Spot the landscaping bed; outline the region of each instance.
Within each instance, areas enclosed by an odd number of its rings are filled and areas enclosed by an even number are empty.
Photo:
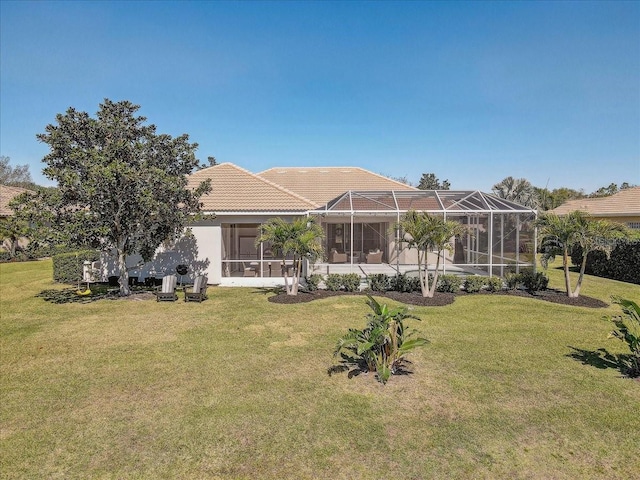
[[[520,289],[491,292],[485,291],[471,294],[461,291],[455,294],[451,293],[436,292],[433,297],[423,297],[420,292],[403,293],[394,291],[380,292],[363,291],[359,292],[354,292],[319,290],[309,292],[301,291],[295,296],[281,292],[269,297],[269,302],[283,304],[297,304],[330,297],[343,295],[362,295],[371,294],[375,296],[388,298],[405,304],[421,306],[443,306],[453,303],[457,296],[480,295],[492,295],[513,296],[537,299],[560,304],[582,307],[595,308],[604,308],[610,305],[601,300],[586,296],[582,296],[575,298],[568,297],[565,292],[554,289],[548,289],[532,293]]]

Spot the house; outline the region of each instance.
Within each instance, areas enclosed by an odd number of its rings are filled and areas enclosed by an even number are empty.
[[[287,264],[275,257],[268,244],[256,244],[261,225],[275,216],[288,220],[302,216],[316,216],[324,231],[324,246],[327,257],[314,265],[308,265],[307,273],[357,273],[363,277],[375,273],[393,274],[411,272],[417,268],[417,253],[406,248],[400,237],[402,233],[393,228],[403,213],[409,210],[425,211],[459,221],[469,227],[469,235],[455,239],[455,250],[441,261],[444,272],[503,274],[532,264],[535,241],[533,224],[536,214],[534,210],[480,191],[424,191],[358,167],[281,167],[253,173],[230,163],[223,163],[194,172],[188,179],[190,188],[205,180],[211,180],[211,192],[201,198],[202,213],[179,242],[159,248],[154,262],[140,266],[132,274],[140,278],[175,273],[176,264],[184,264],[190,267],[189,277],[204,272],[212,284],[267,286],[281,285]],[[431,253],[427,262],[434,268],[436,256]]]
[[[623,189],[611,196],[570,200],[555,209],[551,210],[552,213],[561,216],[576,210],[583,211],[595,218],[604,219],[623,224],[632,229],[640,229],[640,186]]]
[[[15,214],[9,205],[12,200],[19,195],[26,192],[30,192],[30,190],[24,188],[12,186],[0,185],[0,221],[4,221]],[[2,248],[9,250],[11,249],[11,244],[9,240],[2,238]],[[18,246],[23,248],[28,244],[28,240],[22,237],[18,242]]]

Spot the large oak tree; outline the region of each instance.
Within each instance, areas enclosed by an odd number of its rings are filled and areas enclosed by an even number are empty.
[[[135,115],[140,107],[128,101],[113,102],[105,98],[94,119],[88,113],[69,108],[66,113],[57,115],[55,124],[48,125],[45,133],[36,136],[50,147],[50,153],[42,159],[46,166],[42,173],[59,184],[54,228],[60,230],[71,243],[96,245],[106,251],[116,251],[121,295],[129,295],[126,259],[131,254],[140,253],[145,261],[150,260],[161,243],[181,235],[191,216],[200,210],[199,197],[211,189],[206,181],[193,190],[188,189],[186,176],[200,165],[194,154],[198,144],[189,142],[188,135],[184,134],[174,138],[166,134],[156,134],[156,126],[146,124],[146,118]]]

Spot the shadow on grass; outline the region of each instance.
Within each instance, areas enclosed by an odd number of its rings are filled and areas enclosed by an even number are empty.
[[[92,289],[89,295],[79,294],[77,290],[73,288],[67,288],[62,290],[54,289],[42,290],[36,297],[42,298],[48,302],[57,304],[78,303],[84,304],[106,299],[115,300],[126,298],[137,299],[142,299],[145,294],[149,296],[152,292],[148,290],[132,290],[130,297],[120,297],[118,289]]]
[[[359,375],[369,373],[366,362],[359,358],[353,357],[343,352],[340,355],[340,360],[337,365],[333,365],[327,369],[327,374],[330,376],[341,373],[347,372],[347,377],[350,379]],[[401,359],[395,366],[393,372],[393,376],[408,375],[412,375],[413,371],[409,370],[410,361],[406,359]],[[376,378],[377,378],[377,373],[373,372]]]
[[[274,287],[258,287],[253,293],[265,295],[273,294],[277,295],[285,292],[284,287],[278,286]]]
[[[632,355],[628,354],[613,354],[602,348],[593,351],[581,349],[569,346],[574,352],[567,354],[567,356],[581,362],[584,365],[589,365],[599,369],[606,369],[610,368],[619,370],[622,375],[630,377],[634,377],[639,376],[640,372],[636,372],[633,363]]]

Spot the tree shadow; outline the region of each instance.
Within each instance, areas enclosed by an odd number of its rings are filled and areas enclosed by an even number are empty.
[[[599,369],[606,369],[610,368],[619,370],[622,375],[632,377],[637,376],[633,364],[632,355],[628,354],[613,354],[609,352],[604,348],[600,348],[594,351],[581,349],[569,346],[573,351],[565,356],[567,356],[581,362],[584,365],[589,365]]]
[[[106,288],[92,286],[90,293],[85,294],[86,290],[79,293],[75,288],[55,289],[49,289],[41,291],[36,297],[41,298],[48,302],[56,304],[62,304],[73,303],[86,304],[101,300],[116,300],[124,298],[119,295],[119,288]],[[142,288],[133,288],[129,298],[134,299],[146,299],[152,294],[153,290]]]

